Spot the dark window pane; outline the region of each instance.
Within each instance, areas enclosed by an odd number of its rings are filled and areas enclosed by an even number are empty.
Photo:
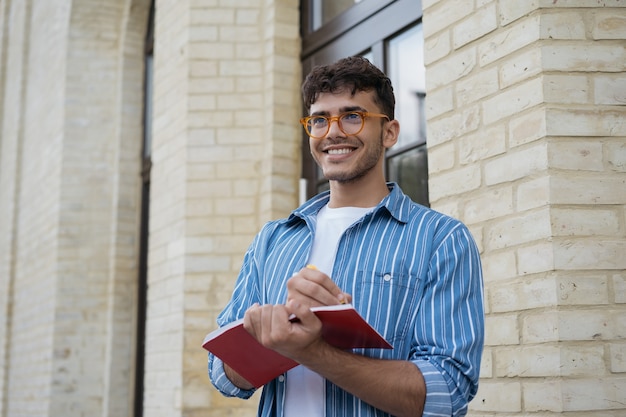
[[[416,202],[429,207],[428,194],[428,177],[427,154],[426,144],[394,156],[388,159],[389,179],[398,183],[405,193],[411,197]]]

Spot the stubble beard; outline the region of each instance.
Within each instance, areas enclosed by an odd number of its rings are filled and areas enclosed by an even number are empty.
[[[384,150],[382,133],[377,146],[369,151],[362,160],[358,161],[357,165],[353,170],[333,173],[328,173],[324,172],[324,177],[328,180],[344,184],[348,184],[356,182],[365,176],[375,168],[382,156]],[[319,161],[316,160],[318,166],[320,166]]]

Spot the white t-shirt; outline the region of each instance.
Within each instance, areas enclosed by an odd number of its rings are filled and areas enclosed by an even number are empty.
[[[333,267],[339,240],[346,229],[374,208],[344,207],[335,209],[324,206],[317,215],[317,222],[313,245],[308,263],[314,265],[320,270],[331,277]],[[324,417],[324,405],[325,383],[324,378],[302,366],[298,366],[288,371],[286,382],[285,417]]]

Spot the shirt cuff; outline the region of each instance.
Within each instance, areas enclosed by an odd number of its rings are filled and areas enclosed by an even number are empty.
[[[451,395],[449,391],[448,386],[441,372],[432,364],[429,361],[423,360],[413,362],[420,370],[425,381],[426,389],[426,394],[423,417],[447,416],[448,417],[452,415]]]
[[[244,399],[250,398],[255,393],[256,389],[245,390],[238,387],[230,381],[226,374],[223,361],[214,355],[209,353],[208,370],[211,382],[223,395],[230,397],[236,397]]]

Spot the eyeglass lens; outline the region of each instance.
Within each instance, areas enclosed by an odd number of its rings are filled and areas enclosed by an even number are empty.
[[[358,113],[347,113],[342,115],[333,117],[321,116],[312,117],[307,121],[306,128],[310,136],[314,138],[324,137],[330,129],[330,125],[334,119],[338,122],[339,129],[346,135],[353,135],[359,133],[363,125],[363,116]]]

